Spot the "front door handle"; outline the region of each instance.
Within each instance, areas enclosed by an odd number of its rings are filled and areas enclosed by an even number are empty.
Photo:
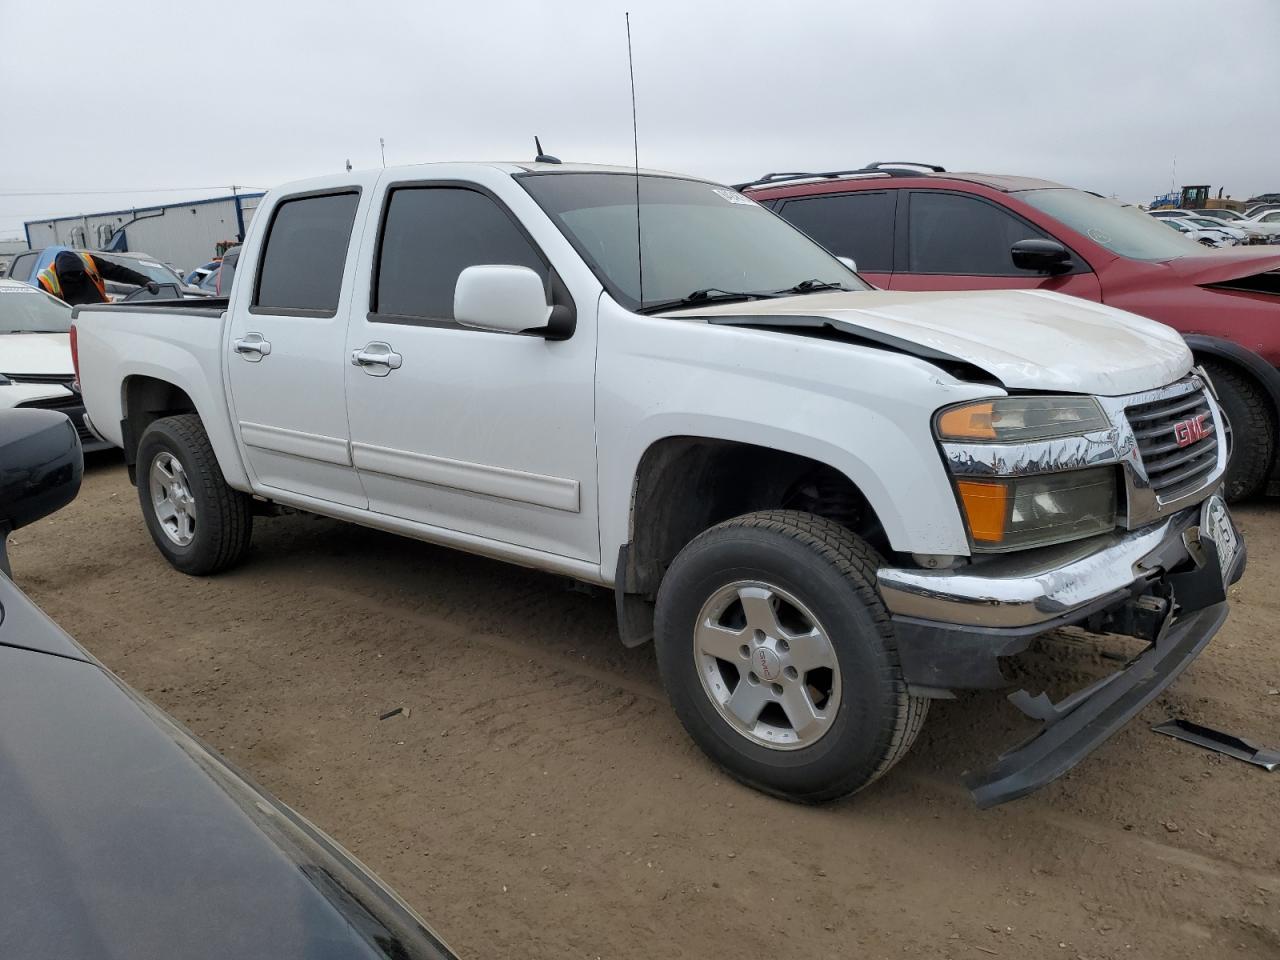
[[[249,332],[243,337],[233,341],[233,349],[247,361],[252,362],[260,362],[263,357],[271,354],[271,344],[263,338],[261,334],[256,332]]]
[[[402,365],[403,357],[394,351],[392,347],[386,342],[370,342],[364,348],[353,350],[351,360],[352,365],[360,366],[366,374],[373,376],[384,377],[388,375],[391,370],[399,369]]]

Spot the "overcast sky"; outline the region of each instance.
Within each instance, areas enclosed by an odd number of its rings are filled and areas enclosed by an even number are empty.
[[[6,106],[0,142],[0,238],[21,236],[23,220],[214,196],[233,184],[255,187],[379,162],[378,137],[385,137],[387,164],[466,159],[531,159],[535,132],[548,152],[577,161],[630,163],[632,146],[623,10],[631,9],[642,164],[737,182],[771,170],[847,168],[876,160],[929,160],[952,169],[1036,175],[1143,203],[1176,184],[1208,183],[1238,197],[1280,189],[1280,0],[1063,0],[1055,3],[966,0],[734,3],[585,0],[558,3],[406,0],[347,3],[219,0],[212,4],[62,0],[32,20],[30,0],[0,0],[0,24],[7,25],[0,62],[0,91]]]

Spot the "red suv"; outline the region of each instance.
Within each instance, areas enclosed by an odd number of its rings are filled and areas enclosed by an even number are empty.
[[[1041,289],[1092,299],[1163,322],[1180,331],[1213,381],[1233,430],[1233,456],[1226,480],[1228,496],[1238,500],[1258,492],[1274,470],[1280,406],[1280,246],[1207,249],[1136,208],[1055,183],[1023,177],[949,172],[935,165],[894,162],[845,171],[771,174],[738,189],[775,211],[836,254],[854,260],[860,273],[877,286],[898,290]]]

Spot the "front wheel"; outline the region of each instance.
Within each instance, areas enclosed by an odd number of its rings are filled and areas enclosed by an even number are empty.
[[[1276,424],[1267,397],[1258,383],[1232,366],[1206,359],[1201,364],[1211,381],[1229,425],[1229,458],[1224,480],[1224,494],[1229,501],[1236,502],[1250,498],[1261,491],[1271,472],[1275,454]]]
[[[145,521],[157,548],[175,568],[190,575],[206,575],[222,571],[237,563],[248,549],[252,527],[251,497],[228,486],[199,417],[193,413],[158,419],[147,427],[139,443],[137,462],[137,489]]]
[[[700,747],[734,777],[765,792],[801,802],[823,802],[858,791],[884,774],[907,752],[922,726],[929,701],[909,695],[899,664],[892,625],[875,588],[878,556],[864,541],[832,521],[799,511],[751,513],[725,522],[700,535],[678,555],[664,579],[657,598],[655,641],[663,683],[683,725]]]

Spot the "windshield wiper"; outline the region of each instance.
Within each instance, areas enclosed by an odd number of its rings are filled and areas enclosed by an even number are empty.
[[[728,302],[778,298],[784,294],[777,292],[755,292],[733,291],[710,287],[694,291],[682,298],[646,303],[639,312],[646,314],[686,306],[708,303]]]
[[[791,294],[802,294],[830,290],[837,290],[848,291],[849,289],[839,282],[826,281],[815,278],[805,280],[789,288],[774,292],[778,295]]]

